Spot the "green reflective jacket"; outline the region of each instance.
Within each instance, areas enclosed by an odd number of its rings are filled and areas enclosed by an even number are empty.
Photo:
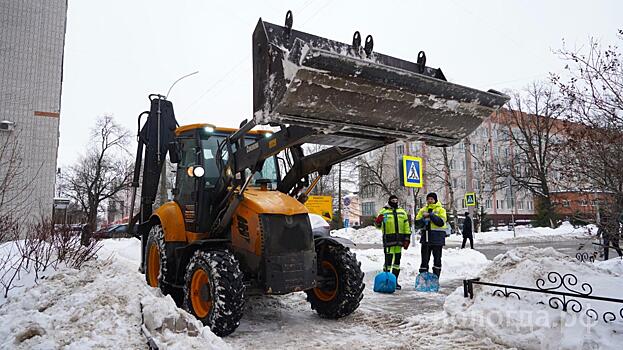
[[[384,207],[377,216],[382,214],[384,217],[383,221],[380,225],[375,223],[376,227],[382,230],[383,234],[388,235],[397,233],[401,234],[410,235],[411,233],[409,222],[409,218],[407,213],[404,209],[400,208],[395,209],[386,207]]]
[[[443,208],[439,202],[435,202],[437,203],[427,205],[420,209],[417,214],[415,220],[419,220],[423,219],[423,214],[431,209],[433,214],[439,217],[443,220],[444,224],[441,226],[437,225],[430,221],[430,230],[445,230],[447,226],[446,222],[447,220],[446,210]]]

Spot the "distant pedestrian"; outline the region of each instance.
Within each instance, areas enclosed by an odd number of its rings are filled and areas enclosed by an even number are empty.
[[[392,272],[396,277],[396,289],[400,290],[401,286],[398,283],[398,277],[400,273],[400,264],[402,248],[408,249],[410,242],[410,238],[411,232],[408,214],[404,209],[398,206],[398,197],[392,194],[388,200],[388,204],[382,209],[375,220],[375,226],[383,232],[383,245],[385,257],[384,272]]]
[[[465,218],[463,224],[462,230],[463,240],[462,244],[461,249],[465,248],[466,242],[469,238],[471,250],[472,249],[474,249],[473,241],[472,222],[470,215],[469,217],[469,212],[465,212]]]
[[[603,217],[597,233],[597,237],[601,237],[603,241],[604,253],[604,260],[609,260],[609,251],[611,245],[622,259],[623,257],[623,253],[620,247],[619,242],[619,224],[612,225],[609,217]]]
[[[447,218],[446,211],[438,201],[437,193],[429,193],[426,197],[427,205],[420,209],[417,214],[415,221],[416,227],[422,227],[420,243],[422,244],[421,251],[422,260],[419,272],[428,272],[430,258],[432,253],[434,259],[432,271],[438,277],[440,276],[442,264],[442,253],[445,242],[445,232],[447,225]]]

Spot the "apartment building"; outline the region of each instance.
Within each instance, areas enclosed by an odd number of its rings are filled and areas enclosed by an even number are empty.
[[[19,165],[16,170],[7,165],[0,168],[0,178],[9,171],[18,172],[5,196],[12,199],[1,207],[6,211],[14,210],[17,205],[27,218],[48,217],[52,215],[57,161],[61,99],[62,71],[67,13],[67,0],[0,0],[0,74],[0,145],[7,145],[18,152],[10,163]],[[8,151],[1,156],[6,159]]]
[[[387,172],[386,176],[389,181],[400,181],[401,161],[403,155],[418,156],[424,160],[423,170],[424,184],[421,189],[409,189],[402,187],[396,193],[401,199],[404,208],[411,213],[425,204],[425,195],[430,192],[436,192],[441,203],[449,212],[454,205],[459,215],[467,211],[473,211],[474,207],[467,208],[464,198],[466,193],[475,192],[480,205],[495,224],[505,224],[512,221],[521,223],[529,221],[535,215],[535,205],[531,194],[521,190],[509,179],[501,179],[496,177],[489,165],[496,159],[512,157],[515,151],[511,142],[501,127],[507,128],[492,117],[487,120],[468,137],[452,147],[446,148],[447,154],[445,158],[441,148],[431,147],[421,142],[400,142],[390,145],[366,155],[370,160],[382,158]],[[360,174],[360,198],[362,209],[362,216],[374,216],[385,204],[387,195],[377,186],[366,186],[372,176],[364,170]],[[454,203],[450,203],[453,196]]]

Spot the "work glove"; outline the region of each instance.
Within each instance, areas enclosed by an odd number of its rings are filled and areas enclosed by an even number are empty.
[[[405,250],[407,250],[410,244],[410,241],[409,240],[405,240],[404,242],[403,240],[403,245],[402,245]]]
[[[380,226],[384,219],[384,215],[383,214],[379,214],[375,220],[375,224],[378,226]]]

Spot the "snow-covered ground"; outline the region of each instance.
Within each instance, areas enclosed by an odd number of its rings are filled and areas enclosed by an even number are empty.
[[[590,237],[591,233],[595,234],[596,228],[592,225],[575,228],[568,222],[563,222],[563,224],[555,229],[539,227],[540,228],[534,228],[526,226],[520,226],[516,227],[515,232],[507,230],[475,233],[475,244],[516,243],[526,243],[556,241]],[[332,234],[339,237],[347,238],[358,244],[382,244],[382,239],[380,231],[373,226],[369,226],[361,229],[346,228],[332,231]],[[458,243],[462,242],[462,235],[452,235],[446,238],[446,243]]]
[[[623,304],[566,297],[565,301],[575,299],[579,302],[568,301],[568,312],[563,312],[561,307],[555,309],[548,306],[553,303],[558,306],[562,306],[562,300],[557,303],[554,295],[515,290],[507,290],[519,294],[520,300],[511,294],[508,298],[491,295],[496,287],[474,285],[474,299],[465,299],[462,290],[458,289],[445,300],[444,309],[448,314],[448,321],[462,328],[470,329],[499,343],[518,348],[533,349],[620,349],[623,342]],[[574,291],[595,296],[614,298],[621,298],[623,289],[623,260],[619,259],[595,263],[581,263],[551,248],[539,249],[532,247],[521,247],[496,257],[491,264],[480,273],[481,281],[535,288],[537,279],[544,279],[541,287],[546,288],[560,285],[562,276],[564,282],[557,291]],[[550,272],[556,272],[561,275],[549,275]]]
[[[593,295],[621,297],[623,262],[618,259],[596,263],[580,263],[551,249],[519,248],[499,256],[492,262],[476,250],[451,248],[444,249],[440,294],[415,292],[413,284],[420,263],[419,244],[404,251],[399,282],[404,288],[392,295],[373,293],[372,288],[373,277],[381,270],[383,262],[382,249],[354,249],[365,273],[366,291],[360,307],[351,315],[339,320],[320,319],[311,309],[303,293],[248,298],[240,327],[229,337],[219,338],[188,314],[175,306],[173,299],[161,295],[158,290],[148,287],[138,269],[140,258],[138,241],[134,239],[105,240],[97,260],[89,263],[80,270],[61,268],[32,287],[13,290],[0,307],[0,349],[89,349],[94,348],[147,349],[142,327],[154,337],[161,349],[313,349],[317,348],[338,349],[502,349],[510,347],[547,349],[582,348],[618,349],[623,329],[619,321],[598,325],[588,329],[570,323],[571,316],[535,303],[546,297],[523,295],[521,301],[490,296],[481,287],[476,287],[474,299],[463,299],[462,279],[478,277],[485,281],[495,281],[533,287],[536,279],[546,277],[547,271],[574,272],[581,282],[589,282],[594,288]],[[517,316],[513,312],[521,316],[548,314],[550,318],[542,322],[537,318],[528,318],[517,324]],[[496,322],[477,322],[505,312]],[[595,304],[595,309],[602,312],[612,305]]]
[[[594,225],[583,226],[576,228],[568,222],[563,222],[559,227],[554,229],[543,227],[517,226],[514,233],[512,230],[484,232],[474,234],[475,238],[475,243],[482,244],[509,243],[528,243],[543,242],[567,240],[577,238],[586,238],[593,234],[597,231]],[[447,242],[462,242],[462,235],[453,235],[447,238]]]
[[[0,307],[0,349],[146,349],[146,339],[141,330],[143,317],[147,328],[159,345],[168,345],[168,349],[227,349],[228,345],[190,315],[176,307],[171,297],[163,297],[159,291],[146,286],[143,275],[139,274],[136,252],[140,252],[140,241],[133,239],[107,240],[99,253],[99,258],[86,264],[80,270],[61,268],[30,288],[20,287],[13,291]]]

